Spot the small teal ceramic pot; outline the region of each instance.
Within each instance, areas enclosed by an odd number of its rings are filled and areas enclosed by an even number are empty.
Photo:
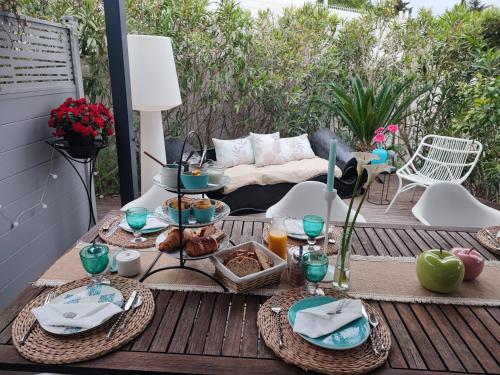
[[[174,222],[178,224],[179,222],[178,217],[179,219],[179,213],[178,209],[174,208],[173,208],[169,203],[168,210],[169,215]],[[181,210],[181,220],[183,224],[184,224],[188,223],[191,211],[191,206],[188,207],[188,208]]]
[[[203,189],[207,187],[208,186],[209,176],[208,174],[204,173],[200,175],[194,175],[193,176],[191,172],[185,172],[181,174],[181,179],[182,183],[186,189]]]
[[[195,218],[198,223],[204,223],[212,221],[213,218],[215,213],[215,207],[216,207],[215,203],[212,199],[211,202],[211,206],[208,208],[201,209],[197,208],[195,204],[193,204],[192,208]]]
[[[372,154],[377,156],[380,159],[371,161],[371,164],[381,164],[386,162],[388,158],[388,151],[382,148],[377,148],[372,151]]]

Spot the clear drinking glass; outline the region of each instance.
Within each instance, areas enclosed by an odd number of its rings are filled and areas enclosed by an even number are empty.
[[[316,237],[322,233],[324,225],[324,221],[322,217],[318,215],[305,215],[303,218],[303,226],[305,234],[309,237],[307,241],[309,245],[308,251],[313,251],[317,250],[316,243]]]
[[[97,284],[101,283],[103,277],[103,273],[106,269],[108,265],[109,261],[109,248],[104,244],[92,244],[85,247],[80,250],[80,257],[82,265],[86,272],[90,274],[92,279],[91,285]]]
[[[142,228],[146,225],[148,212],[146,208],[138,207],[134,207],[136,208],[131,208],[126,211],[126,218],[128,225],[132,228],[134,237],[130,242],[135,243],[140,243],[146,241],[146,238],[142,237]]]
[[[280,214],[274,214],[271,220],[271,225],[269,230],[268,243],[269,249],[277,255],[286,261],[288,254],[288,238],[286,229],[285,225],[285,221],[286,217]]]
[[[306,287],[304,295],[315,296],[324,296],[324,291],[318,287],[319,282],[324,278],[328,270],[328,263],[329,265],[328,257],[320,250],[314,250],[306,253],[302,256],[302,268],[304,275],[305,279],[309,282]]]

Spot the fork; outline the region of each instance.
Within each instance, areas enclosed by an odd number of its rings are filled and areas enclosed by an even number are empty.
[[[24,345],[28,337],[35,327],[37,322],[37,321],[36,317],[35,319],[31,324],[26,333],[19,339],[19,343],[20,345]],[[56,296],[56,292],[52,291],[50,292],[49,292],[45,299],[44,304],[45,305],[49,304]]]
[[[275,306],[270,309],[275,313],[275,314],[278,324],[278,331],[279,347],[280,349],[284,347],[283,331],[282,330],[280,315],[281,311],[281,307],[279,306]]]

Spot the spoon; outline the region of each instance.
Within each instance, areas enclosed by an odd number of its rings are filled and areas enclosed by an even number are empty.
[[[369,323],[372,327],[372,329],[370,331],[370,336],[372,344],[372,347],[374,351],[375,355],[377,355],[380,353],[379,352],[376,347],[375,343],[376,335],[375,330],[379,323],[377,317],[372,313],[370,313],[368,319]]]
[[[124,330],[127,323],[130,318],[134,313],[137,308],[141,306],[142,302],[142,297],[139,295],[137,295],[131,308],[131,309],[125,317],[125,318],[119,328],[120,332]]]
[[[275,306],[270,309],[276,314],[276,318],[278,322],[278,331],[279,347],[282,348],[283,348],[284,344],[283,339],[283,334],[281,324],[280,314],[281,312],[281,307],[279,306]]]

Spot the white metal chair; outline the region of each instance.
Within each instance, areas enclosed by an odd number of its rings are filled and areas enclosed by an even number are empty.
[[[449,182],[441,182],[431,186],[426,190],[417,203],[412,209],[413,215],[421,222],[426,225],[481,228],[496,225],[500,225],[500,211],[483,204],[473,197],[463,186]]]
[[[482,150],[482,144],[478,141],[434,135],[428,135],[423,138],[414,155],[406,164],[396,172],[399,180],[399,185],[398,190],[385,212],[388,212],[399,195],[404,192],[419,186],[426,188],[436,183],[444,181],[461,185],[471,173],[478,161]],[[403,185],[403,180],[409,181],[409,184]]]
[[[314,214],[326,217],[326,203],[324,197],[324,192],[326,184],[315,181],[306,181],[297,184],[277,203],[269,208],[266,212],[266,218],[271,218],[273,214],[278,213],[290,217],[300,218],[307,214]],[[330,219],[334,221],[344,222],[347,215],[348,209],[348,205],[337,196],[334,200],[332,206]],[[361,223],[366,223],[365,218],[360,214],[357,218],[356,222]],[[352,220],[355,212],[351,212],[351,218]]]

